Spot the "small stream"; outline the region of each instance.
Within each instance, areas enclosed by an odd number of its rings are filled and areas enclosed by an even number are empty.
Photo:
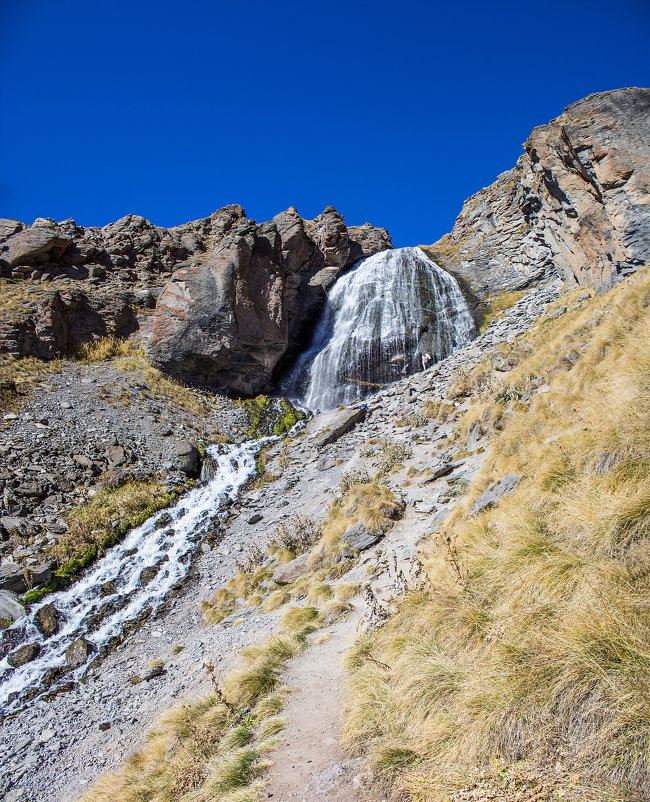
[[[12,668],[5,657],[0,663],[0,710],[6,713],[18,707],[25,692],[52,681],[78,679],[83,676],[102,648],[122,632],[128,623],[155,611],[163,602],[171,589],[187,574],[205,533],[216,517],[222,520],[230,503],[235,500],[241,487],[255,470],[257,453],[265,441],[255,440],[240,445],[214,446],[207,450],[213,462],[207,483],[186,493],[174,507],[157,513],[140,526],[130,531],[122,542],[111,548],[102,559],[92,566],[68,589],[47,595],[42,602],[32,607],[30,615],[20,620],[3,632],[3,637],[22,643],[39,643],[41,650],[37,658],[23,666]],[[46,639],[34,623],[35,613],[46,604],[53,604],[61,616],[58,633]],[[69,646],[82,635],[91,644],[93,651],[87,662],[72,671],[68,669],[65,653]]]

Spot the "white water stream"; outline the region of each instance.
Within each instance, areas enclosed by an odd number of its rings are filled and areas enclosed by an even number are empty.
[[[284,385],[285,395],[297,398],[307,409],[324,411],[351,402],[383,385],[428,367],[470,341],[474,332],[473,318],[456,280],[415,246],[380,252],[361,261],[348,273],[339,278],[331,291],[311,347],[299,360]]]
[[[32,608],[29,618],[18,621],[7,630],[20,630],[24,632],[21,643],[40,643],[41,651],[37,659],[13,669],[4,658],[0,663],[0,709],[10,710],[21,701],[12,702],[14,694],[19,695],[38,685],[48,671],[66,666],[65,651],[74,641],[83,635],[97,651],[113,637],[120,634],[127,622],[135,620],[144,610],[156,611],[172,587],[184,577],[199,546],[203,531],[228,502],[236,499],[239,490],[255,469],[255,455],[268,438],[237,445],[212,447],[209,452],[215,463],[213,478],[205,485],[194,489],[180,499],[175,508],[161,511],[130,532],[123,541],[110,549],[103,558],[90,568],[69,589],[51,594]],[[61,613],[60,631],[46,640],[34,624],[34,614],[45,604],[51,604]],[[67,680],[83,676],[91,660],[61,678]],[[155,569],[155,575],[144,587],[141,582],[142,572],[148,568]],[[115,591],[102,596],[102,586],[111,582]],[[165,514],[172,517],[166,525],[158,522]],[[93,626],[92,619],[100,622]]]

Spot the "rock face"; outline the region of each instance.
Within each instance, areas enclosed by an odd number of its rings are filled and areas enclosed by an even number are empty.
[[[392,247],[388,232],[366,224],[348,229],[341,215],[331,206],[313,221],[304,221],[293,207],[260,225],[247,218],[241,206],[233,205],[219,210],[209,217],[170,229],[159,228],[140,216],[130,215],[101,229],[79,227],[72,219],[60,223],[40,217],[31,227],[14,220],[0,220],[0,277],[19,279],[22,285],[10,312],[0,313],[0,352],[51,359],[74,353],[82,343],[107,335],[125,337],[141,329],[152,359],[178,378],[219,389],[255,394],[267,384],[279,359],[299,349],[304,330],[340,272],[365,256]],[[155,306],[153,320],[147,319]]]
[[[217,213],[211,223],[213,246],[174,272],[158,298],[147,345],[148,356],[167,372],[181,379],[226,391],[255,395],[268,386],[275,368],[283,357],[290,357],[300,347],[306,325],[325,301],[327,291],[344,269],[373,252],[391,247],[388,233],[365,225],[355,230],[356,239],[352,239],[342,217],[331,207],[313,221],[304,221],[293,208],[276,216],[272,222],[259,225],[246,218],[241,207],[232,206]]]
[[[467,281],[474,292],[482,298],[495,292],[517,290],[556,275],[572,283],[606,289],[650,258],[650,89],[629,88],[595,94],[568,106],[560,117],[533,130],[515,167],[499,176],[495,183],[467,199],[452,231],[427,250],[444,266]]]

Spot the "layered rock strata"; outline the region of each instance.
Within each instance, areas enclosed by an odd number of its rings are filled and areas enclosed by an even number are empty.
[[[650,259],[650,89],[626,88],[592,95],[567,107],[562,116],[534,129],[524,145],[525,151],[514,168],[500,175],[494,183],[466,200],[451,232],[428,249],[441,264],[465,280],[480,298],[501,291],[519,290],[557,274],[571,284],[594,286],[603,291]]]

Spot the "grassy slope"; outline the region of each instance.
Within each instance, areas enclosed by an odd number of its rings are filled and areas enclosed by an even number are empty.
[[[650,271],[646,268],[629,282],[556,318],[546,317],[510,349],[517,368],[497,382],[481,369],[465,378],[463,391],[474,398],[458,432],[460,437],[476,424],[495,435],[485,465],[460,509],[430,541],[428,559],[429,591],[407,596],[399,613],[364,644],[378,662],[367,661],[360,650],[351,658],[346,735],[349,745],[369,758],[392,788],[401,788],[405,799],[420,800],[467,799],[457,789],[479,788],[486,777],[501,780],[531,766],[554,793],[580,799],[647,799],[650,792],[650,451]],[[473,518],[467,510],[489,483],[509,473],[522,473],[518,488],[495,508]],[[547,391],[526,396],[541,381]]]

